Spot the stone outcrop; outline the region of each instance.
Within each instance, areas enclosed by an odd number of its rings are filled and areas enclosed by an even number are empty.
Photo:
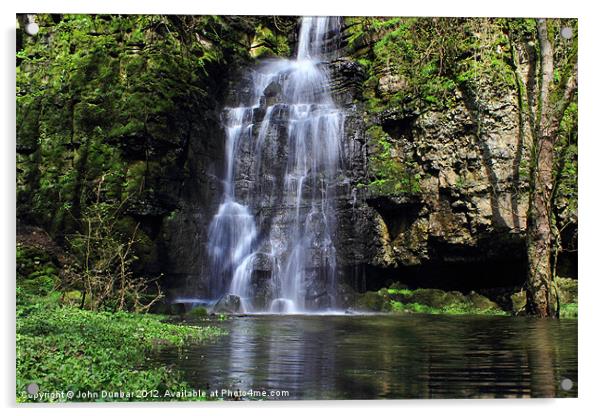
[[[517,99],[511,85],[482,82],[477,94],[459,83],[448,92],[454,105],[424,105],[412,91],[412,80],[388,69],[374,76],[363,62],[374,60],[374,44],[387,33],[381,31],[364,35],[352,46],[351,25],[346,25],[337,51],[323,66],[330,76],[332,96],[345,115],[345,134],[341,146],[343,170],[335,191],[337,220],[335,240],[341,297],[352,298],[350,287],[357,291],[376,290],[398,280],[414,287],[436,287],[462,290],[521,285],[524,279],[524,234],[526,223],[529,134],[521,128]],[[145,50],[125,43],[135,50],[120,58],[132,67],[131,84],[141,79],[137,93],[113,98],[122,107],[104,108],[107,103],[92,93],[103,85],[90,84],[85,104],[58,93],[51,103],[41,103],[37,97],[20,102],[18,116],[18,215],[25,223],[37,223],[58,236],[76,228],[81,188],[96,183],[92,178],[107,167],[93,164],[108,159],[114,172],[123,172],[124,181],[118,193],[124,198],[124,227],[139,223],[142,242],[135,248],[142,254],[136,271],[150,275],[164,274],[162,281],[172,299],[207,296],[209,274],[207,254],[208,227],[222,196],[225,138],[220,117],[221,109],[249,93],[248,70],[253,64],[254,25],[271,23],[273,19],[231,17],[219,25],[227,40],[205,39],[197,33],[193,40],[182,37],[181,44],[162,43],[165,55],[154,72],[134,65]],[[272,128],[267,134],[262,160],[264,174],[259,183],[251,181],[258,162],[250,150],[244,154],[236,180],[236,194],[253,200],[254,213],[264,225],[283,217],[282,211],[288,209],[278,197],[288,154],[286,146],[286,108],[274,109]],[[116,152],[87,160],[85,176],[71,175],[75,180],[58,193],[57,188],[42,189],[41,184],[60,180],[49,174],[67,164],[77,169],[87,151],[92,152],[102,143]],[[256,289],[260,292],[266,287],[273,264],[266,249],[254,261]],[[279,84],[268,85],[254,119],[261,120],[268,106],[280,100]],[[295,50],[295,19],[286,19],[288,26],[278,37],[280,50]],[[47,154],[66,154],[53,169],[39,171],[38,164],[48,163]],[[41,105],[59,105],[63,112],[50,121],[40,111]],[[65,135],[56,146],[39,140],[41,134]],[[105,77],[106,89],[122,82],[118,71]],[[323,287],[313,287],[309,292],[316,305],[323,301]],[[96,65],[109,71],[117,61],[109,54]],[[196,68],[198,60],[213,53],[222,57]],[[188,22],[201,28],[216,23],[199,18]],[[58,195],[74,206],[66,213],[58,203]],[[167,62],[177,62],[195,70],[181,71],[176,64],[161,68]],[[183,29],[175,16],[169,23],[172,31]],[[565,275],[574,273],[576,261],[570,260]],[[190,55],[179,57],[183,47],[190,48]],[[160,98],[165,107],[150,105]],[[169,100],[160,95],[172,90]],[[574,238],[576,227],[566,231]],[[152,86],[143,80],[153,78]],[[378,96],[379,106],[372,104]]]
[[[381,112],[370,109],[365,99],[367,74],[357,60],[366,57],[343,48],[332,60],[323,64],[329,75],[334,99],[345,112],[345,136],[342,143],[343,175],[337,187],[337,217],[336,248],[340,282],[349,284],[356,290],[377,289],[394,281],[402,281],[417,287],[438,287],[464,290],[502,286],[521,286],[524,274],[524,236],[528,200],[526,195],[529,137],[521,134],[517,99],[512,90],[499,90],[500,86],[484,85],[478,98],[459,87],[455,90],[455,105],[448,108],[417,108],[416,99],[405,104],[385,105]],[[205,141],[191,140],[187,163],[195,167],[190,183],[182,188],[188,192],[185,208],[164,219],[162,243],[169,260],[168,272],[172,282],[186,292],[205,294],[208,275],[206,254],[207,226],[217,207],[223,173],[223,133],[215,123],[207,132]],[[280,192],[288,153],[286,146],[287,109],[276,107],[271,130],[267,132],[260,167],[251,148],[243,152],[236,182],[237,195],[251,201],[256,216],[265,227],[259,233],[265,235],[289,207],[283,205]],[[388,155],[406,166],[411,164],[416,183],[411,192],[391,192],[371,187],[374,177],[372,160],[382,151],[380,142],[389,143]],[[261,295],[268,284],[272,265],[267,247],[255,261],[255,291]],[[225,98],[225,104],[233,105],[249,91],[248,71],[240,67],[230,78],[228,90],[237,94]],[[384,96],[407,88],[407,80],[387,73],[378,80],[377,91]],[[281,92],[278,83],[266,87],[256,119],[261,120],[267,107],[279,101]],[[308,300],[319,306],[324,288],[317,286],[308,290]],[[265,172],[258,183],[252,180],[257,169]]]

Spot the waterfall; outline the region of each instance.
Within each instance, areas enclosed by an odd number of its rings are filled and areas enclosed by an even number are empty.
[[[337,225],[335,212],[336,186],[341,180],[341,143],[345,117],[332,100],[328,75],[322,62],[333,51],[339,30],[339,19],[326,17],[303,17],[300,27],[296,59],[268,60],[253,70],[250,79],[253,86],[235,107],[226,107],[222,115],[226,134],[224,189],[222,202],[210,226],[208,250],[211,264],[210,295],[215,298],[227,293],[239,296],[247,312],[262,310],[280,313],[302,312],[307,310],[332,308],[336,306],[336,251],[333,240]],[[260,307],[255,302],[257,287],[252,278],[258,263],[267,258],[270,264],[267,295]],[[281,137],[285,140],[283,167],[277,168],[278,152],[274,150]]]

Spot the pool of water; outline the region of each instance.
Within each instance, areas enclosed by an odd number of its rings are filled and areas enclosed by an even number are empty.
[[[169,349],[159,352],[156,359],[180,371],[189,385],[207,392],[216,391],[226,399],[246,394],[264,392],[266,399],[355,399],[571,397],[577,397],[577,320],[546,320],[511,317],[417,315],[254,315],[234,318],[216,323],[228,331],[227,335],[205,344],[190,344],[182,350]]]

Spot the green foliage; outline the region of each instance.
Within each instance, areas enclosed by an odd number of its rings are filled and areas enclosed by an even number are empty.
[[[461,174],[457,176],[454,185],[457,189],[461,190],[466,187],[466,179],[464,175],[462,174]]]
[[[470,19],[464,23],[463,28],[465,35],[457,46],[457,59],[454,65],[454,71],[457,82],[463,84],[468,88],[478,97],[481,90],[485,88],[500,90],[516,88],[509,40],[506,31],[509,19]]]
[[[163,322],[164,317],[157,315],[125,313],[93,312],[70,306],[59,306],[60,293],[52,292],[44,297],[30,291],[19,282],[17,288],[17,400],[21,402],[35,401],[61,401],[66,399],[45,397],[36,400],[25,393],[27,384],[34,382],[40,386],[41,392],[66,391],[145,391],[158,390],[160,400],[163,391],[184,389],[187,385],[179,380],[179,374],[168,368],[149,362],[150,356],[154,351],[167,346],[181,347],[186,343],[203,341],[223,334],[222,329],[206,326],[181,326]],[[134,398],[120,400],[136,400]]]
[[[188,313],[188,316],[195,318],[205,318],[209,315],[208,314],[207,310],[203,307],[202,306],[198,306],[194,308]]]
[[[578,317],[578,304],[576,303],[569,303],[567,304],[561,304],[560,309],[560,318],[563,319],[577,319]]]
[[[423,106],[446,107],[453,103],[453,93],[456,81],[445,73],[446,69],[442,67],[443,61],[443,49],[440,43],[447,40],[438,31],[443,24],[432,19],[408,18],[383,19],[379,18],[360,18],[362,23],[351,26],[350,44],[355,47],[359,40],[371,39],[376,40],[371,50],[372,59],[363,58],[361,63],[368,73],[365,92],[369,111],[379,112],[386,107],[401,105],[417,98]],[[397,87],[393,89],[384,89],[381,84],[385,78],[390,78]],[[450,38],[448,42],[453,42],[454,38]]]
[[[137,257],[134,251],[134,245],[144,246],[150,243],[140,238],[138,231],[138,223],[132,224],[130,229],[126,221],[120,219],[122,204],[117,205],[99,200],[103,184],[102,178],[97,187],[97,201],[86,208],[82,214],[82,231],[68,237],[69,248],[78,264],[78,269],[70,281],[63,282],[65,287],[77,288],[82,291],[85,301],[84,306],[94,310],[134,310],[138,312],[149,310],[150,306],[163,297],[160,286],[156,284],[156,293],[151,294],[150,287],[153,280],[134,275],[132,266]]]
[[[412,294],[412,290],[408,289],[401,289],[393,288],[389,288],[388,290],[387,288],[387,293],[391,295],[410,295]]]
[[[148,397],[143,400],[164,399],[162,395],[165,390],[180,390],[187,387],[180,379],[180,374],[151,360],[153,354],[163,347],[178,348],[187,343],[201,342],[223,334],[223,330],[208,326],[181,326],[164,322],[165,316],[106,311],[96,312],[80,308],[83,292],[63,288],[67,282],[58,278],[65,272],[65,266],[46,249],[19,243],[16,250],[17,278],[16,299],[17,383],[16,388],[17,402],[46,401],[63,401],[69,398],[44,396],[40,398],[29,397],[24,391],[28,384],[34,382],[40,386],[41,392],[70,391],[94,392],[109,391],[158,391],[158,397]],[[89,397],[75,400],[136,400],[136,397],[124,398],[99,398]]]
[[[396,26],[400,22],[401,18],[382,18],[360,17],[352,17],[347,18],[348,34],[347,43],[353,48],[360,48],[365,43],[369,43],[369,39],[366,39],[371,35],[382,31],[386,31],[391,28]]]
[[[18,215],[28,222],[42,226],[55,235],[74,232],[82,210],[94,200],[95,181],[104,176],[103,198],[120,202],[134,190],[140,191],[141,187],[126,183],[125,173],[130,163],[159,159],[166,165],[178,163],[176,154],[188,139],[192,123],[201,114],[217,105],[215,92],[223,86],[225,72],[234,62],[250,58],[248,36],[266,25],[263,17],[127,15],[61,15],[58,23],[49,15],[36,15],[41,30],[37,36],[24,36],[21,50],[17,54],[17,168]],[[281,49],[285,47],[282,33],[274,30]],[[145,186],[156,186],[148,180]]]
[[[251,55],[256,58],[262,58],[278,56],[283,57],[287,57],[291,54],[291,50],[289,46],[287,37],[283,34],[281,34],[267,26],[259,25],[256,30],[255,36],[251,46]]]
[[[40,249],[19,243],[16,245],[16,252],[17,278],[18,280],[30,278],[30,277],[43,271],[48,274],[56,275],[57,273],[56,267],[50,255],[46,252]]]
[[[17,244],[16,256],[17,268],[17,280],[22,289],[27,292],[32,294],[44,296],[49,294],[59,286],[60,280],[58,270],[56,266],[48,254],[41,250],[21,244]]]
[[[389,108],[415,102],[419,108],[445,109],[454,106],[460,96],[458,92],[461,88],[469,88],[475,95],[485,84],[490,88],[500,88],[515,87],[508,36],[505,34],[507,19],[409,18],[348,18],[350,49],[363,52],[357,60],[366,71],[368,78],[364,85],[368,111],[377,112]],[[527,30],[529,19],[515,19],[512,24]],[[385,88],[386,82],[392,82],[391,86]],[[367,47],[370,53],[365,53]]]
[[[477,308],[467,303],[460,303],[449,305],[439,308],[434,307],[418,303],[405,303],[391,300],[391,310],[394,312],[413,313],[434,314],[464,315],[467,314],[492,315],[507,315],[508,313],[501,310],[492,308],[482,309]]]
[[[387,289],[382,289],[377,292],[366,292],[359,297],[357,305],[359,308],[383,312],[412,313],[446,314],[508,315],[498,305],[481,295],[474,293],[464,295],[459,292],[447,292],[442,290],[421,288],[417,289],[398,288],[393,286]]]
[[[367,132],[372,144],[378,150],[369,158],[369,166],[374,179],[367,184],[369,190],[377,195],[382,194],[390,195],[413,194],[420,192],[420,183],[421,175],[415,162],[407,157],[407,155],[403,158],[392,155],[393,145],[390,139],[380,126],[376,125],[369,128]]]
[[[563,229],[570,225],[576,225],[577,220],[578,198],[578,145],[577,141],[578,131],[578,114],[577,103],[573,102],[568,107],[562,121],[560,128],[560,133],[555,150],[556,157],[555,161],[556,167],[556,183],[554,193],[554,204],[556,209],[557,221],[557,228]]]

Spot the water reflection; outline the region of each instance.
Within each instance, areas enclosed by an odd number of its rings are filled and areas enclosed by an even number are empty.
[[[393,316],[279,316],[261,315],[235,318],[223,323],[230,334],[208,345],[189,345],[182,354],[170,350],[161,352],[160,360],[171,364],[183,371],[187,382],[194,387],[212,390],[235,389],[289,390],[292,399],[444,398],[523,397],[577,397],[577,321],[558,321],[500,317]],[[571,379],[575,386],[568,392],[560,389],[560,382],[565,378]]]

